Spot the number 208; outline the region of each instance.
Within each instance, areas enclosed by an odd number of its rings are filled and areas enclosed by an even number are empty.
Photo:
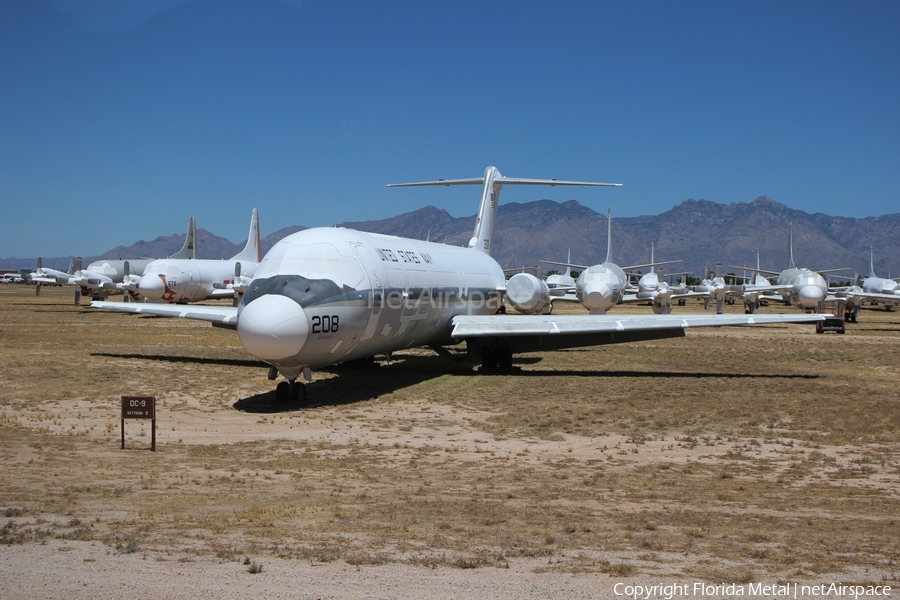
[[[339,329],[339,315],[329,315],[319,316],[317,315],[312,317],[312,333],[336,333]]]

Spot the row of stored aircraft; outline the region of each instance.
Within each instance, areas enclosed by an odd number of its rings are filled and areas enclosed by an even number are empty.
[[[827,304],[832,303],[844,308],[846,320],[855,321],[862,302],[880,302],[888,311],[900,300],[900,284],[893,280],[876,277],[874,273],[874,254],[870,255],[870,276],[854,286],[830,289],[823,275],[849,270],[844,268],[815,271],[796,267],[793,256],[792,228],[789,224],[789,266],[781,272],[760,269],[758,251],[756,267],[729,266],[752,273],[743,284],[728,284],[723,276],[721,263],[717,263],[714,274],[710,273],[698,285],[688,286],[683,279],[680,284],[668,284],[653,270],[641,275],[635,285],[627,275],[641,269],[679,262],[675,261],[656,262],[651,245],[651,262],[643,265],[620,266],[611,261],[611,218],[608,212],[608,249],[606,261],[590,266],[571,264],[571,255],[566,263],[546,260],[541,262],[567,267],[565,276],[553,275],[544,280],[528,272],[517,273],[510,278],[507,293],[511,306],[523,313],[538,312],[551,313],[554,301],[579,301],[592,314],[604,314],[618,303],[649,302],[656,314],[670,314],[673,301],[693,297],[702,299],[705,310],[715,300],[717,314],[722,314],[725,302],[743,299],[746,314],[755,314],[761,302],[782,302],[805,311],[825,312]],[[575,281],[571,276],[571,268],[582,269],[581,275]],[[777,277],[774,284],[765,275]]]
[[[491,255],[500,191],[506,185],[618,187],[622,184],[504,177],[495,167],[488,167],[482,177],[392,184],[388,187],[482,185],[481,201],[472,238],[465,247],[340,228],[312,228],[284,237],[264,255],[243,289],[237,306],[186,305],[94,301],[93,308],[195,319],[235,330],[246,351],[270,365],[270,379],[285,378],[276,388],[277,399],[305,399],[304,381],[311,381],[311,369],[345,362],[362,360],[412,347],[431,347],[439,354],[446,354],[445,346],[465,343],[468,354],[481,360],[482,368],[512,367],[514,354],[684,336],[686,328],[777,323],[812,323],[825,320],[821,314],[770,314],[762,315],[686,314],[607,315],[597,309],[608,303],[619,281],[620,267],[586,268],[576,281],[576,294],[591,311],[582,315],[548,315],[538,308],[544,288],[519,290]],[[505,301],[520,309],[529,314],[505,314]]]
[[[83,269],[79,258],[75,259],[66,273],[43,267],[39,258],[37,271],[32,273],[31,280],[37,284],[36,293],[40,294],[41,284],[75,285],[75,303],[79,304],[82,295],[88,295],[97,300],[115,293],[123,293],[126,301],[132,299],[154,302],[187,303],[220,298],[234,298],[234,305],[247,284],[252,278],[261,259],[261,252],[258,211],[253,208],[247,242],[242,251],[227,260],[197,259],[196,254],[196,224],[194,218],[190,217],[184,244],[180,251],[165,259],[107,260],[95,261]]]

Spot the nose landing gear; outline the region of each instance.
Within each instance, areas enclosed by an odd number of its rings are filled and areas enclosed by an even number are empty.
[[[277,400],[280,401],[300,402],[301,403],[306,401],[306,392],[304,383],[293,380],[291,381],[283,381],[278,384],[275,391]]]
[[[282,402],[288,401],[296,403],[304,403],[306,400],[306,393],[305,384],[293,378],[279,383],[276,387],[275,392],[277,401]],[[268,376],[269,380],[275,380],[279,374],[277,367],[270,366]],[[309,382],[312,380],[310,368],[306,367],[302,371],[305,380]]]

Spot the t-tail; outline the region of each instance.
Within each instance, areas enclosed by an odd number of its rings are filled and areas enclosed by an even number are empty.
[[[494,228],[497,214],[500,192],[504,185],[542,185],[593,186],[622,187],[620,183],[602,183],[573,181],[550,179],[529,179],[504,177],[494,166],[488,166],[485,171],[484,176],[480,178],[429,181],[412,183],[390,184],[386,187],[473,185],[483,185],[482,199],[472,238],[467,247],[491,255]]]

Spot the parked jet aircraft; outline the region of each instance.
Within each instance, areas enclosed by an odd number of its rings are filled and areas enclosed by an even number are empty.
[[[258,212],[253,208],[247,242],[242,251],[228,260],[194,259],[183,259],[171,258],[152,261],[145,268],[137,286],[139,293],[149,301],[175,303],[184,303],[195,302],[213,298],[237,298],[244,285],[251,280],[261,259]]]
[[[823,321],[823,315],[566,315],[560,316],[499,314],[507,285],[501,266],[490,256],[500,189],[505,185],[616,185],[554,180],[504,178],[495,167],[488,167],[481,178],[430,181],[392,186],[483,185],[483,192],[473,237],[465,248],[341,228],[310,228],[285,237],[267,253],[237,307],[94,302],[93,306],[130,312],[182,317],[210,321],[215,325],[236,328],[240,340],[248,352],[271,365],[270,377],[279,372],[289,380],[277,386],[275,395],[281,399],[306,397],[304,385],[296,380],[302,373],[308,382],[311,368],[371,357],[415,346],[437,347],[466,341],[469,352],[481,356],[483,367],[511,366],[514,353],[683,336],[687,327]]]
[[[858,274],[852,286],[832,289],[833,298],[844,305],[845,321],[857,322],[862,304],[869,302],[873,304],[879,303],[884,305],[886,311],[891,311],[894,305],[900,303],[900,284],[894,280],[877,277],[874,273],[874,251],[870,248],[870,267],[869,276],[861,281]]]
[[[849,270],[844,268],[813,271],[807,268],[797,268],[794,263],[792,241],[792,224],[789,224],[789,267],[781,272],[768,271],[749,267],[729,265],[731,268],[742,269],[770,275],[777,276],[776,285],[782,287],[781,300],[786,303],[805,310],[818,310],[826,299],[828,287],[822,274]]]
[[[592,314],[605,314],[610,308],[623,301],[628,285],[628,278],[625,272],[659,265],[675,263],[679,261],[668,261],[648,264],[620,267],[611,261],[611,211],[608,210],[607,218],[608,226],[608,244],[606,260],[599,264],[590,266],[578,265],[548,261],[543,262],[582,269],[575,285],[575,294],[578,301]]]
[[[863,280],[861,286],[864,293],[871,295],[870,299],[877,300],[885,305],[886,310],[891,310],[894,304],[900,303],[900,283],[892,279],[881,278],[876,276],[874,270],[874,249],[870,247],[870,268],[868,276]]]

